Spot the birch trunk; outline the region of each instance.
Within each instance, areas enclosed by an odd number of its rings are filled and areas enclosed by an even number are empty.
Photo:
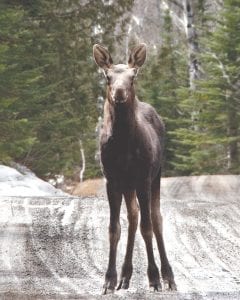
[[[186,26],[187,26],[186,34],[187,33],[188,48],[189,64],[189,82],[190,88],[191,90],[195,90],[195,85],[194,81],[200,77],[200,74],[198,65],[197,54],[199,51],[198,39],[196,30],[194,22],[194,9],[193,4],[191,0],[186,0],[185,6],[186,12],[187,22]]]
[[[81,170],[79,175],[80,179],[80,182],[83,182],[84,174],[86,166],[86,163],[84,150],[83,145],[81,140],[79,140],[80,153],[81,157],[82,165]]]

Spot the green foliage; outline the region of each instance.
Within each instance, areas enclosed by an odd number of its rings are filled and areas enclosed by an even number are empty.
[[[103,41],[113,49],[113,42],[120,37],[111,33],[117,22],[123,25],[126,19],[123,15],[125,11],[131,8],[132,0],[119,0],[109,4],[99,1],[80,1],[76,0],[56,1],[37,0],[33,2],[23,1],[2,1],[0,5],[0,128],[0,161],[6,163],[12,160],[25,164],[40,176],[45,177],[60,173],[70,176],[82,164],[78,140],[82,141],[87,159],[86,176],[94,176],[99,174],[98,162],[95,161],[96,144],[95,139],[95,129],[99,112],[97,108],[97,98],[103,92],[96,77],[96,68],[92,60],[92,44]]]
[[[180,88],[188,86],[188,73],[186,56],[184,54],[184,46],[175,43],[172,22],[169,11],[167,10],[164,21],[164,27],[162,39],[162,45],[154,52],[148,56],[149,58],[145,68],[143,78],[140,77],[139,84],[140,99],[147,101],[155,107],[157,111],[162,117],[166,127],[164,176],[171,176],[175,174],[176,152],[176,148],[179,147],[179,143],[174,134],[174,130],[182,126],[181,112],[179,108],[179,104],[181,99],[180,94]]]
[[[0,83],[0,155],[0,161],[5,162],[9,162],[14,157],[20,157],[23,153],[27,153],[27,149],[30,149],[35,141],[36,137],[32,129],[32,125],[19,109],[21,102],[20,93],[21,95],[20,85],[23,80],[29,81],[33,74],[30,70],[23,69],[19,66],[23,60],[24,48],[17,46],[19,42],[24,43],[25,37],[27,33],[24,24],[24,11],[21,9],[16,10],[1,3],[0,8]]]
[[[190,126],[176,130],[176,134],[183,139],[184,144],[189,145],[189,152],[184,155],[180,158],[181,165],[189,166],[188,170],[190,174],[201,174],[205,173],[209,174],[220,173],[239,173],[240,169],[239,165],[240,155],[240,115],[240,96],[239,87],[240,79],[239,75],[240,63],[240,38],[239,34],[240,22],[240,1],[234,1],[226,0],[221,13],[216,21],[217,25],[216,29],[207,33],[200,41],[202,50],[199,56],[202,68],[204,71],[201,79],[196,82],[196,89],[193,91],[189,91],[189,96],[182,100],[180,105],[186,116],[189,116]]]
[[[95,129],[101,112],[99,108],[105,93],[92,59],[92,45],[97,42],[107,45],[111,53],[121,39],[128,20],[127,13],[133,5],[133,0],[101,1],[94,0],[90,1],[69,0],[53,1],[40,0],[32,1],[4,1],[0,2],[0,163],[15,161],[26,165],[42,177],[49,177],[61,173],[69,177],[79,172],[82,161],[79,142],[82,142],[86,158],[86,167],[85,178],[100,176],[99,164],[95,159],[97,146]],[[166,125],[167,134],[165,142],[165,175],[169,176],[194,174],[233,173],[240,173],[240,34],[240,0],[224,0],[222,10],[215,16],[209,14],[205,0],[201,0],[196,7],[196,27],[199,52],[198,60],[202,75],[195,83],[195,89],[189,89],[189,53],[186,39],[177,43],[170,13],[166,11],[161,39],[162,43],[150,52],[143,73],[140,73],[137,86],[139,98],[152,104],[163,118]]]

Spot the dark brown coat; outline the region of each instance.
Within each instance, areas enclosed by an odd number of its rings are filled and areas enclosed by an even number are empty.
[[[161,271],[163,280],[168,289],[176,289],[173,273],[166,254],[162,233],[162,218],[160,212],[160,183],[162,159],[164,132],[164,127],[163,123],[153,107],[146,103],[139,101],[135,95],[134,80],[146,57],[146,44],[142,44],[132,50],[130,55],[128,65],[119,64],[114,66],[111,56],[107,50],[99,45],[95,45],[93,51],[95,62],[103,69],[107,82],[107,95],[104,110],[104,120],[100,138],[101,161],[103,171],[107,181],[106,186],[110,210],[109,240],[110,240],[109,262],[105,278],[104,293],[113,292],[117,284],[116,260],[117,246],[120,236],[120,226],[119,219],[122,197],[124,196],[128,212],[129,228],[126,254],[122,269],[120,281],[118,288],[128,288],[133,269],[132,258],[134,242],[138,221],[138,203],[140,208],[141,221],[140,226],[142,235],[145,241],[148,259],[148,274],[150,287],[156,290],[161,290],[159,272],[154,259],[152,244],[152,236],[154,231],[157,242],[161,260]]]

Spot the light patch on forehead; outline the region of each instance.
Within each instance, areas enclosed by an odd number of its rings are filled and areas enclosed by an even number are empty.
[[[129,69],[130,68],[126,65],[124,64],[117,64],[119,65],[114,65],[113,68],[114,73],[121,73]]]
[[[117,64],[119,65],[115,65],[110,69],[109,70],[110,72],[108,73],[113,74],[122,74],[126,75],[133,76],[135,73],[133,68],[129,68],[129,66],[124,64]]]

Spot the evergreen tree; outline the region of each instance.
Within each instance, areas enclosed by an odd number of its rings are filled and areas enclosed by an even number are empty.
[[[200,174],[205,173],[239,173],[239,167],[240,151],[239,147],[240,125],[240,94],[239,90],[240,82],[239,72],[240,64],[240,38],[238,33],[240,26],[240,1],[225,0],[222,11],[219,17],[216,30],[208,34],[206,38],[202,40],[202,46],[204,50],[200,56],[201,63],[204,70],[204,77],[196,82],[197,89],[192,98],[192,102],[197,108],[199,112],[194,121],[194,125],[185,132],[194,148],[190,151],[189,160],[192,166],[192,173]]]
[[[36,69],[27,68],[28,61],[25,56],[25,44],[27,43],[29,32],[24,23],[25,13],[23,9],[21,8],[16,9],[2,2],[0,4],[0,162],[9,163],[13,158],[17,158],[24,154],[27,154],[36,140],[36,135],[28,118],[23,114],[23,110],[21,107],[25,106],[24,98],[21,98],[23,84],[30,85],[34,88],[36,80],[40,76],[40,72]]]
[[[105,1],[80,1],[76,0],[56,1],[37,0],[33,2],[23,1],[2,4],[3,8],[0,13],[2,17],[0,21],[7,23],[8,27],[2,25],[0,30],[4,30],[7,37],[12,39],[12,31],[16,36],[14,43],[1,40],[1,50],[4,54],[1,63],[1,78],[6,78],[0,87],[4,90],[0,95],[6,100],[8,108],[11,114],[7,115],[2,99],[0,106],[5,125],[9,128],[8,141],[1,135],[0,160],[4,162],[12,160],[25,164],[42,177],[50,176],[60,173],[71,176],[81,163],[79,142],[82,142],[87,160],[86,176],[95,176],[101,173],[95,158],[96,147],[95,136],[95,129],[98,117],[97,102],[98,95],[101,94],[101,87],[97,83],[95,66],[92,61],[92,46],[95,42],[103,41],[112,47],[114,40],[120,36],[112,34],[119,19],[125,23],[124,12],[132,6],[132,0],[120,0],[109,3]],[[21,150],[17,151],[17,140],[21,140]],[[15,24],[11,19],[11,12],[16,19]],[[14,119],[15,129],[10,125]],[[14,141],[14,134],[19,136]],[[17,126],[19,133],[15,132]]]
[[[174,134],[175,129],[182,126],[181,113],[179,106],[180,96],[179,94],[181,87],[185,87],[188,83],[187,63],[186,58],[184,55],[184,48],[182,45],[176,44],[173,31],[172,20],[169,11],[166,11],[162,36],[162,44],[155,54],[149,55],[148,65],[145,70],[142,82],[140,80],[140,91],[143,99],[153,105],[164,120],[166,127],[164,169],[164,176],[172,176],[176,174],[175,167],[177,158],[176,155],[176,148],[180,146]]]

